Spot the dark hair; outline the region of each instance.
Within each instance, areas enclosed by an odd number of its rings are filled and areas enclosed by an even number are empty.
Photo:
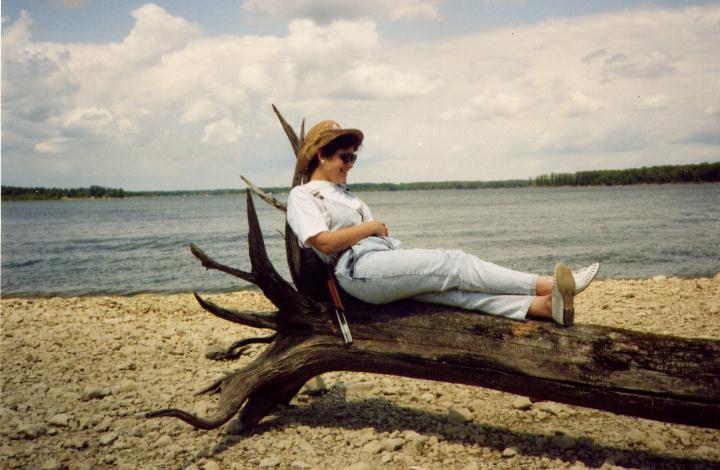
[[[340,149],[348,147],[353,147],[356,152],[360,145],[360,140],[354,134],[345,134],[338,137],[319,149],[319,153],[324,157],[329,157],[335,154]],[[312,175],[313,171],[319,166],[319,160],[316,154],[309,163],[305,173],[308,178]]]

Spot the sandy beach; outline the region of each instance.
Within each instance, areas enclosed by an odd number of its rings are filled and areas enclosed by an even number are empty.
[[[248,363],[264,346],[255,344],[239,361],[221,362],[205,357],[214,347],[264,332],[223,321],[203,311],[190,294],[61,298],[3,298],[0,340],[2,375],[0,418],[0,468],[47,469],[147,468],[230,469],[260,468],[445,469],[510,468],[720,468],[720,431],[658,422],[547,402],[531,403],[523,397],[480,388],[378,375],[336,372],[327,374],[296,397],[290,407],[279,409],[262,421],[252,436],[234,436],[235,420],[215,431],[198,431],[175,419],[142,419],[136,413],[167,407],[186,409],[202,415],[212,413],[215,398],[192,395],[225,373]],[[659,277],[640,280],[599,280],[577,298],[577,323],[598,324],[680,336],[720,339],[720,273],[713,278],[684,279]],[[259,292],[245,291],[208,297],[221,304],[246,309],[268,310],[273,307]]]

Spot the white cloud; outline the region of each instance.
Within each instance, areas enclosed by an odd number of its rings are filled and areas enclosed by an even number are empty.
[[[374,23],[366,20],[353,22],[342,20],[335,21],[325,26],[320,26],[310,20],[294,20],[288,25],[289,32],[286,43],[289,57],[304,73],[313,69],[317,72],[324,72],[326,68],[332,66],[335,70],[326,70],[334,74],[357,61],[368,60],[379,50],[380,40]],[[324,79],[331,82],[332,74]]]
[[[85,131],[93,133],[98,132],[105,132],[114,123],[114,116],[110,111],[104,108],[90,107],[89,108],[77,109],[70,111],[63,119],[63,128],[81,132]]]
[[[439,115],[442,120],[449,121],[461,121],[482,119],[507,118],[520,115],[528,106],[527,100],[524,96],[517,94],[510,94],[503,92],[494,92],[486,91],[469,100],[468,104],[461,106],[457,108],[444,111]]]
[[[657,110],[666,109],[672,101],[669,95],[663,94],[658,94],[647,98],[643,101],[641,106],[646,109]]]
[[[131,61],[144,62],[157,60],[164,55],[183,48],[191,40],[199,35],[200,31],[199,27],[179,17],[173,16],[157,5],[149,3],[131,12],[136,21],[134,27],[120,44],[112,44],[110,52]]]
[[[201,121],[206,121],[215,118],[218,114],[218,106],[214,101],[207,99],[198,99],[189,104],[179,121],[184,124]]]
[[[401,72],[385,64],[359,64],[339,78],[330,87],[336,97],[344,97],[356,99],[398,99],[416,97],[427,95],[443,84],[440,80],[430,81],[417,74]]]
[[[566,101],[561,110],[566,116],[574,116],[584,114],[593,113],[597,111],[608,107],[607,103],[593,98],[580,91],[576,91],[568,94]]]
[[[37,143],[34,147],[37,152],[45,154],[58,154],[64,152],[68,147],[72,140],[65,137],[55,137],[42,142]]]
[[[210,123],[205,126],[202,141],[208,144],[216,145],[237,143],[242,135],[243,134],[241,126],[234,123],[228,119],[222,119],[224,120],[215,121]]]
[[[439,17],[439,12],[438,8],[443,0],[396,0],[392,1],[378,0],[366,0],[361,2],[354,0],[297,0],[290,2],[279,0],[246,0],[243,4],[243,10],[248,13],[263,17],[298,18],[307,18],[323,25],[338,19],[394,19],[435,19]]]
[[[652,51],[648,53],[638,54],[634,57],[630,57],[622,53],[615,54],[605,61],[605,73],[610,79],[613,76],[619,76],[625,78],[657,78],[674,73],[676,70],[676,60],[659,51]]]
[[[320,23],[306,19],[291,20],[286,35],[209,35],[190,22],[149,3],[131,12],[136,21],[122,42],[99,44],[35,42],[30,34],[31,18],[24,12],[14,23],[2,25],[3,182],[66,186],[97,184],[135,188],[182,188],[237,187],[240,172],[267,186],[288,184],[290,151],[269,104],[274,102],[295,126],[306,116],[308,126],[327,118],[365,130],[362,160],[354,169],[353,181],[410,181],[441,179],[491,179],[525,177],[555,171],[647,164],[699,161],[717,158],[716,143],[720,68],[716,51],[720,6],[625,11],[486,31],[432,42],[395,44],[380,35],[378,24],[362,15]],[[390,1],[373,18],[391,18]]]
[[[504,93],[500,93],[495,95],[491,95],[484,93],[473,98],[472,102],[475,107],[480,110],[480,113],[490,117],[508,117],[519,114],[525,109],[526,101],[523,96]]]

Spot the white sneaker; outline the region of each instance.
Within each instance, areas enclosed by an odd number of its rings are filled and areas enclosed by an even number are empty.
[[[552,317],[555,322],[566,327],[571,326],[574,322],[574,297],[576,289],[575,281],[572,273],[568,267],[561,263],[559,263],[555,266],[553,279],[552,302]]]
[[[593,281],[597,274],[599,270],[599,263],[594,263],[579,270],[571,272],[575,281],[575,295],[577,295],[587,288],[588,285]]]

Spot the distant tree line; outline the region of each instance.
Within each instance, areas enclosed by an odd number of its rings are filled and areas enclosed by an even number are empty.
[[[353,191],[395,191],[418,190],[453,189],[474,189],[495,188],[524,187],[528,186],[528,180],[521,179],[515,180],[489,181],[457,181],[435,182],[392,183],[358,183],[349,185]]]
[[[349,185],[355,191],[395,191],[445,189],[469,189],[529,187],[578,186],[597,186],[649,184],[720,182],[720,162],[646,167],[618,170],[583,171],[574,173],[553,173],[532,178],[495,181],[460,181],[397,183],[358,183]],[[244,194],[245,189],[190,190],[168,191],[125,191],[120,188],[107,188],[100,186],[67,189],[35,187],[36,188],[2,186],[2,200],[44,200],[68,198],[112,198],[168,196],[208,196],[238,194]],[[272,193],[285,193],[289,191],[289,187],[267,187],[263,190]]]
[[[121,188],[110,188],[95,185],[85,188],[55,188],[33,187],[24,187],[2,186],[1,191],[3,200],[56,200],[70,198],[122,198],[126,196],[125,191]]]
[[[574,173],[552,173],[548,175],[543,175],[530,179],[530,186],[601,186],[647,184],[686,183],[720,182],[720,162],[695,164],[655,166],[618,170],[583,171]]]

